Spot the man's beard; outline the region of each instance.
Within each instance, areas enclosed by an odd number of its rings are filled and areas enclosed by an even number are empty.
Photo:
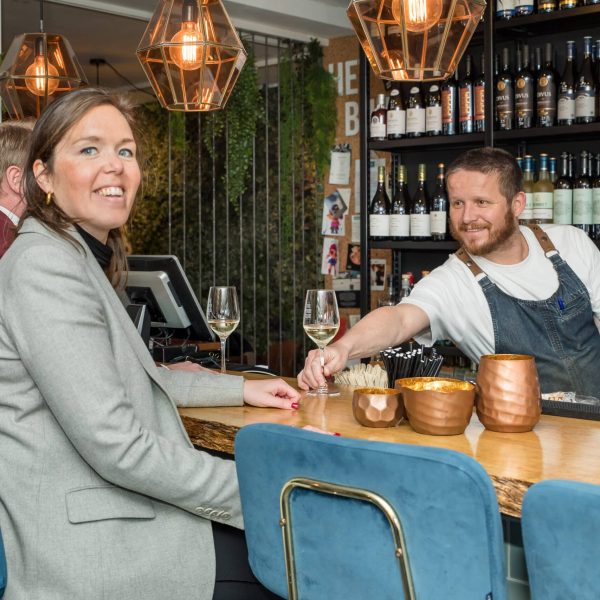
[[[466,250],[470,254],[476,256],[484,256],[500,248],[518,229],[518,224],[515,220],[510,207],[506,212],[503,225],[492,232],[487,224],[485,227],[490,233],[487,242],[476,244],[472,244],[463,238],[462,231],[467,230],[467,226],[463,225],[456,229],[450,221],[450,232],[453,238],[459,242]]]

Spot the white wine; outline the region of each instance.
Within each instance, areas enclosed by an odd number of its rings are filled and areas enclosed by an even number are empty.
[[[327,345],[335,336],[339,328],[339,324],[305,324],[304,329],[309,338],[319,347]]]
[[[213,332],[220,337],[227,337],[235,330],[239,323],[239,319],[209,319],[208,323]]]

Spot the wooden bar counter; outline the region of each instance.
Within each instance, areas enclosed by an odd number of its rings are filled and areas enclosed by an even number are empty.
[[[498,433],[485,430],[474,413],[464,435],[450,436],[429,436],[416,433],[406,422],[395,428],[369,428],[359,425],[352,416],[352,387],[340,386],[341,396],[326,398],[303,395],[298,410],[292,411],[248,407],[183,408],[179,411],[191,440],[196,446],[233,454],[234,438],[239,428],[252,423],[269,422],[299,427],[309,425],[352,438],[447,448],[462,452],[478,460],[491,477],[496,490],[501,513],[519,518],[523,495],[530,485],[544,479],[569,479],[600,484],[600,422],[541,415],[541,419],[532,432],[513,434]]]

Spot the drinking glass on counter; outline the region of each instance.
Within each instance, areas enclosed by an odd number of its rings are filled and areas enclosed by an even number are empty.
[[[303,323],[304,329],[309,338],[317,345],[320,351],[320,358],[321,366],[324,366],[325,358],[324,351],[326,346],[335,336],[339,329],[340,321],[336,297],[334,290],[308,290],[306,296],[304,311],[304,318]],[[308,392],[311,395],[338,395],[340,392],[329,390],[326,383],[315,390]]]
[[[227,337],[235,330],[239,323],[240,319],[240,314],[236,290],[236,288],[231,286],[212,286],[209,291],[207,306],[207,318],[209,326],[220,339],[221,349],[221,372],[225,374],[225,349]]]

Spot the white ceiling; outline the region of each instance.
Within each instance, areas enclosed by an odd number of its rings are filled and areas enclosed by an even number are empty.
[[[97,68],[89,63],[92,58],[102,58],[112,65],[125,77],[139,87],[147,87],[147,81],[137,61],[135,51],[149,19],[160,0],[122,0],[118,3],[99,0],[45,0],[44,5],[44,28],[47,32],[60,34],[68,39],[91,84],[96,83]],[[326,44],[328,39],[351,34],[351,30],[346,14],[348,0],[224,0],[224,4],[235,26],[239,29],[271,36],[307,41],[314,37]],[[13,38],[20,33],[39,31],[40,4],[38,0],[0,0],[2,24],[1,29],[1,48],[5,53]],[[106,65],[99,67],[99,84],[110,87],[127,89],[129,84]]]

